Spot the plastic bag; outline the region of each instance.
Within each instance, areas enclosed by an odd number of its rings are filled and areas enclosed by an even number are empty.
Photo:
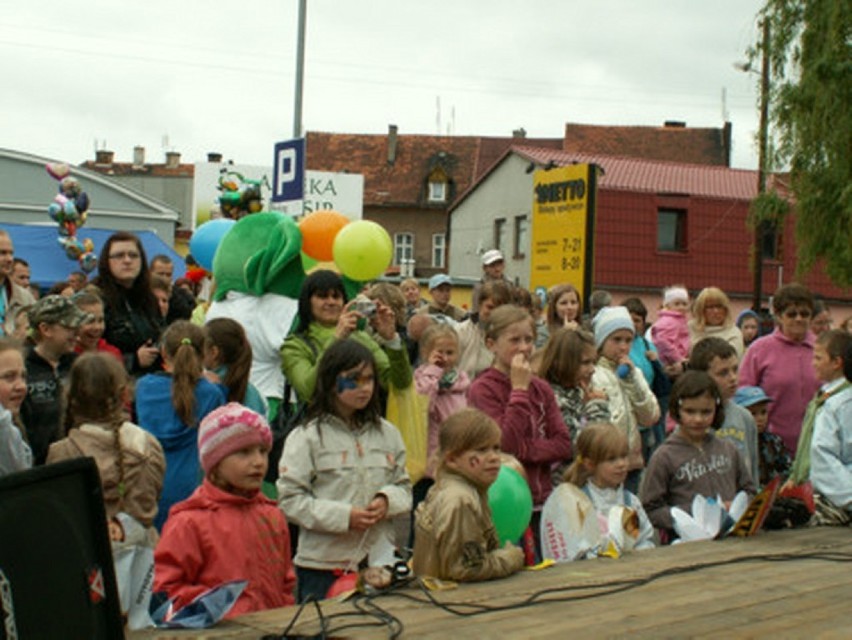
[[[387,402],[387,420],[396,426],[400,432],[406,448],[406,466],[412,485],[424,477],[427,463],[428,418],[429,397],[418,393],[412,384],[402,390],[390,385]]]
[[[154,551],[144,527],[132,517],[124,513],[118,513],[116,519],[120,522],[125,534],[125,540],[121,542],[112,542],[112,549],[115,571],[122,613],[127,615],[129,630],[135,630],[155,626],[149,614],[149,605],[151,598],[154,575]]]

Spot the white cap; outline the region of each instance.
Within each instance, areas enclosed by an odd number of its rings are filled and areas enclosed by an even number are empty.
[[[482,256],[481,261],[484,266],[490,265],[496,262],[500,261],[504,261],[504,257],[501,251],[496,249],[492,249],[485,252]]]

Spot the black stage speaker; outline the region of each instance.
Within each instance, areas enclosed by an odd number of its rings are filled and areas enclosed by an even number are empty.
[[[123,638],[123,627],[99,474],[93,458],[81,458],[0,477],[0,630],[0,638],[28,640],[32,638],[80,640]]]

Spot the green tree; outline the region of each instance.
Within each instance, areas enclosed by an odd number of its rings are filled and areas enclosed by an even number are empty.
[[[776,161],[790,166],[791,188],[795,199],[798,258],[797,271],[800,275],[810,271],[819,259],[824,259],[826,273],[835,284],[844,287],[852,286],[852,7],[849,0],[768,0],[759,17],[770,22],[769,50],[772,69],[771,113],[777,136]]]

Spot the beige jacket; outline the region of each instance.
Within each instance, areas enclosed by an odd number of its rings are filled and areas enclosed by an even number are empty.
[[[120,498],[120,477],[113,431],[102,425],[87,423],[70,430],[67,437],[50,445],[47,456],[47,464],[79,457],[93,457],[99,469],[102,484],[107,517],[111,518],[121,511],[133,517],[146,527],[152,526],[162,488],[165,471],[165,459],[161,445],[153,435],[128,421],[121,425],[120,438],[124,468],[124,495],[123,504]]]
[[[277,482],[279,505],[289,521],[300,526],[297,551],[294,561],[296,566],[324,570],[343,569],[359,564],[382,535],[393,540],[392,524],[389,518],[410,512],[412,501],[410,480],[405,467],[405,447],[398,429],[386,420],[355,430],[335,416],[324,416],[319,427],[315,419],[297,428],[288,436],[279,465],[279,478]],[[349,530],[350,513],[353,506],[365,508],[379,493],[388,499],[387,517],[365,532]]]
[[[425,501],[419,505],[416,514],[416,528],[413,561],[415,575],[462,581],[480,581],[508,576],[521,569],[524,563],[523,553],[518,547],[500,548],[485,489],[480,489],[459,474],[444,469],[439,472],[438,481],[430,490]]]

